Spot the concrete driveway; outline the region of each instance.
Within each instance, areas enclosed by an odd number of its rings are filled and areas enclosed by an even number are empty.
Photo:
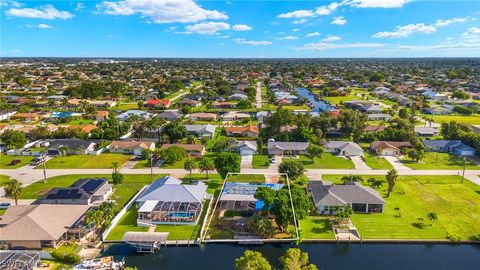
[[[241,157],[241,161],[240,168],[243,169],[252,169],[253,167],[252,168],[253,155],[242,155]]]
[[[352,163],[353,162],[355,169],[360,170],[367,170],[371,169],[365,162],[361,156],[352,156],[351,159]]]
[[[394,169],[398,171],[399,170],[412,170],[399,161],[397,157],[391,156],[383,156],[393,167]]]

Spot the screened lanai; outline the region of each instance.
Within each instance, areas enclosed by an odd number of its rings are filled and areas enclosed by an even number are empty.
[[[141,207],[138,211],[138,222],[154,224],[182,223],[195,224],[201,214],[202,208],[202,203],[196,202],[167,201],[146,201]]]

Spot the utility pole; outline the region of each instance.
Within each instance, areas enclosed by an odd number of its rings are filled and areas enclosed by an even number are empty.
[[[463,159],[464,163],[463,161],[463,167],[462,178],[461,183],[465,182],[464,181],[464,179],[466,164],[466,158],[464,155]]]
[[[46,167],[46,156],[44,156],[43,158],[42,156],[43,169],[44,179],[44,183],[47,183]]]

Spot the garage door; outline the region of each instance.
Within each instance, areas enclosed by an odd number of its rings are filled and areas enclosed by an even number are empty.
[[[254,151],[250,150],[241,150],[240,153],[242,156],[253,155],[254,153]]]

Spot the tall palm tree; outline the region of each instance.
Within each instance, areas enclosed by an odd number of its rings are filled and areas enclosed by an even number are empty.
[[[15,204],[18,205],[18,197],[20,197],[22,190],[21,184],[18,180],[14,179],[13,179],[4,187],[5,191],[7,197],[13,198],[15,200]]]
[[[208,179],[208,175],[209,171],[213,171],[215,168],[215,166],[213,160],[208,158],[203,158],[203,159],[199,161],[198,167],[201,172],[206,174],[206,178],[204,179]]]
[[[197,144],[197,140],[195,136],[191,135],[190,134],[187,138],[187,144]]]
[[[192,182],[192,171],[197,168],[197,165],[194,159],[190,158],[189,158],[185,160],[184,165],[184,169],[187,171],[189,171],[190,177],[190,182]]]
[[[386,180],[388,184],[387,197],[389,197],[390,193],[393,191],[396,181],[398,177],[398,174],[396,170],[394,169],[390,169],[392,170],[389,170],[386,176]]]

